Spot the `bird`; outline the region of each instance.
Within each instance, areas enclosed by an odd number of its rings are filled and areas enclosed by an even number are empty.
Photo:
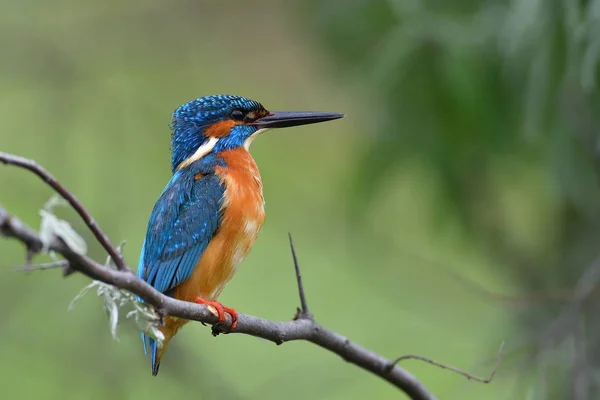
[[[237,328],[237,311],[222,305],[217,299],[254,244],[265,219],[263,187],[258,167],[248,149],[256,137],[268,130],[323,122],[342,118],[345,114],[326,112],[270,112],[259,102],[237,95],[212,95],[194,99],[176,108],[171,117],[171,177],[152,209],[138,263],[137,275],[157,290],[170,297],[185,301],[212,306],[217,311],[219,323],[225,321],[225,313],[230,314],[232,322],[230,329]],[[159,328],[164,337],[160,348],[155,339],[142,332],[145,353],[150,352],[152,376],[157,376],[161,360],[171,340],[188,320],[167,315]]]

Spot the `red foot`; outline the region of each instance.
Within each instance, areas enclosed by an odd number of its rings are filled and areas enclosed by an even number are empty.
[[[238,324],[238,313],[234,309],[224,306],[220,303],[216,301],[209,301],[198,297],[194,300],[198,304],[203,304],[213,306],[217,310],[218,318],[218,322],[225,322],[225,313],[230,314],[232,320],[231,329],[235,329]]]

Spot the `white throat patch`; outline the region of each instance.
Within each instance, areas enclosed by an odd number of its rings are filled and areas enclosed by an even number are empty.
[[[210,137],[208,141],[199,147],[194,154],[183,161],[178,165],[177,170],[179,170],[183,168],[200,159],[212,151],[216,145],[219,139],[215,137]]]
[[[244,147],[246,151],[248,151],[250,146],[253,141],[259,134],[263,133],[269,129],[270,128],[264,128],[260,129],[255,132],[244,141],[243,147]]]

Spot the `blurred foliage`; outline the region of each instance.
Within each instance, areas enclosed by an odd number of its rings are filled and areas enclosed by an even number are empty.
[[[530,307],[516,311],[522,327],[523,343],[530,347],[541,378],[534,383],[536,398],[594,399],[600,397],[600,350],[595,342],[600,325],[600,308],[593,293],[598,280],[595,275],[600,237],[600,193],[598,186],[600,169],[598,101],[598,63],[600,59],[600,0],[426,1],[404,0],[350,1],[342,10],[338,1],[314,1],[307,15],[313,21],[314,35],[336,59],[344,77],[356,80],[374,102],[376,134],[365,143],[361,161],[356,164],[353,201],[348,210],[352,220],[368,225],[359,209],[374,207],[400,169],[419,163],[436,180],[439,223],[458,215],[473,243],[482,246],[490,258],[503,265],[501,273],[511,273],[528,296]],[[552,353],[551,348],[564,350]]]

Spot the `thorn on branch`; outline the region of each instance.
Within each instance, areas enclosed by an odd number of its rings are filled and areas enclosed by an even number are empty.
[[[309,310],[307,303],[303,285],[303,283],[299,265],[293,242],[291,233],[288,233],[290,247],[292,255],[296,276],[301,308],[297,308],[296,315],[295,313],[294,320],[303,319],[308,319],[313,320],[313,317]]]
[[[422,361],[438,367],[444,369],[450,370],[463,376],[470,380],[474,380],[483,383],[489,383],[493,380],[501,362],[503,354],[504,340],[500,346],[494,367],[489,377],[485,378],[479,377],[458,368],[445,364],[443,364],[428,358],[419,355],[409,354],[401,356],[390,362],[385,368],[385,372],[390,372],[396,364],[403,360],[414,359]]]

